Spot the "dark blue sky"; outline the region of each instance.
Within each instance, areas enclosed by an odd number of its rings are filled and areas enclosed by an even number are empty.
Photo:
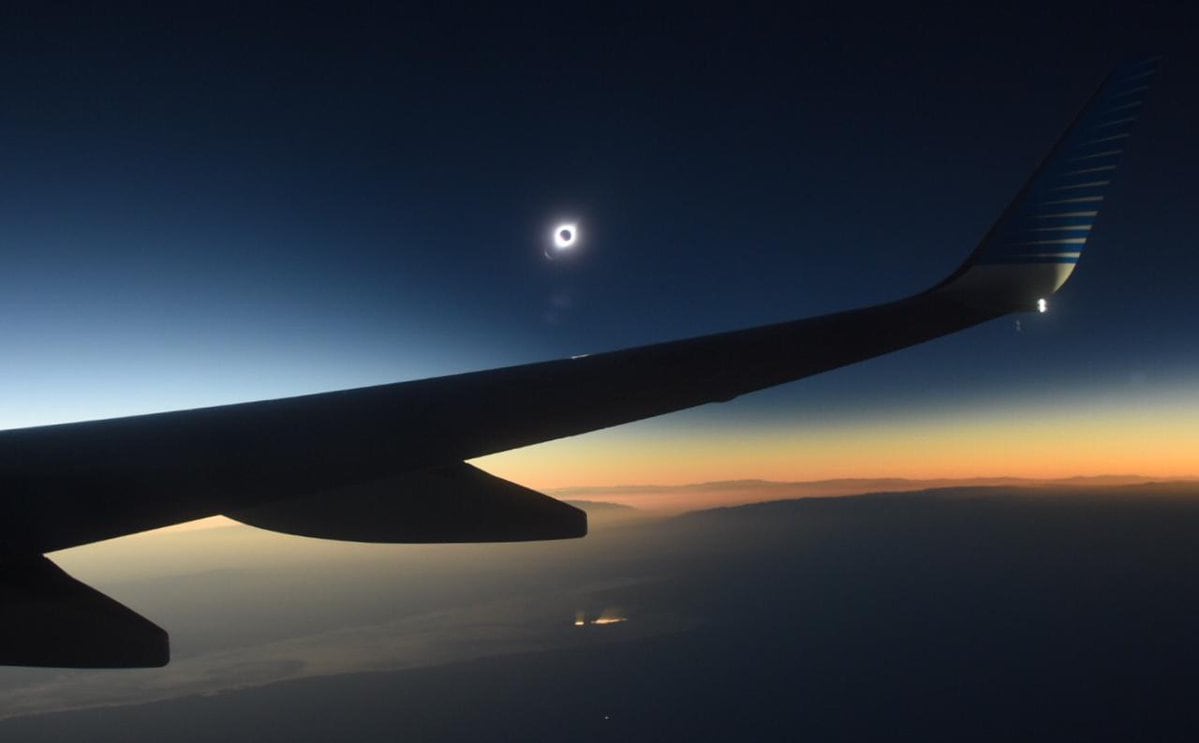
[[[787,11],[536,7],[487,9],[432,4],[394,9],[197,7],[155,12],[42,5],[4,23],[6,114],[0,122],[0,308],[7,321],[7,426],[144,412],[384,382],[601,350],[791,318],[898,297],[937,281],[966,255],[1111,65],[1132,55],[1166,54],[1162,75],[1080,268],[1047,317],[1003,322],[681,421],[762,422],[1023,401],[1083,394],[1109,397],[1143,385],[1194,382],[1193,279],[1199,266],[1190,225],[1196,194],[1194,15],[1182,3],[1057,5],[1007,3],[988,9],[947,3],[879,10],[868,6]],[[570,260],[545,260],[544,233],[562,215],[579,219],[585,243]]]

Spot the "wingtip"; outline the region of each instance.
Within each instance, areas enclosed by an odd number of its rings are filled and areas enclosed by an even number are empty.
[[[1160,55],[1132,60],[1114,68],[964,264],[936,288],[972,305],[1001,313],[1039,309],[1045,299],[1058,291],[1071,275],[1084,250],[1099,215],[1160,60]]]

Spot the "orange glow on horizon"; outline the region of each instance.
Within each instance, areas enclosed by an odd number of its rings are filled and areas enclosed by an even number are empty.
[[[787,482],[850,478],[959,479],[986,477],[1045,479],[1107,475],[1138,475],[1167,479],[1192,478],[1199,474],[1195,454],[1199,447],[1199,394],[1187,392],[1148,402],[1139,399],[1125,404],[1063,405],[1055,410],[1029,404],[996,410],[944,413],[899,419],[895,417],[812,425],[798,420],[793,428],[669,428],[654,420],[480,458],[474,462],[494,474],[538,490],[654,484],[668,486],[747,479]]]
[[[484,457],[472,461],[490,473],[557,497],[618,503],[653,512],[678,512],[782,498],[859,493],[852,485],[832,489],[743,486],[684,488],[680,486],[747,480],[794,483],[842,479],[900,478],[916,481],[911,488],[977,485],[979,479],[1008,477],[1035,480],[1122,475],[1164,479],[1199,479],[1199,384],[1180,385],[1148,395],[1066,401],[1054,405],[1027,402],[977,409],[902,416],[893,413],[848,421],[796,421],[794,425],[721,425],[717,420],[670,416]],[[226,526],[234,522],[220,517],[169,528],[186,529]],[[634,486],[678,487],[672,493]]]

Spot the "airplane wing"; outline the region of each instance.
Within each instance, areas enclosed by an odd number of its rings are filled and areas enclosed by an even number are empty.
[[[216,514],[286,533],[366,541],[510,541],[584,536],[587,520],[577,509],[469,466],[463,460],[735,397],[898,350],[1014,312],[1034,311],[1068,279],[1085,246],[1158,63],[1150,60],[1120,66],[1109,75],[968,259],[942,282],[906,299],[819,317],[581,357],[388,385],[235,405],[0,432],[0,553],[33,558],[52,551]]]

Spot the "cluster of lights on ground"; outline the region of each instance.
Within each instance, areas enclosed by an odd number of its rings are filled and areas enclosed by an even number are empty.
[[[588,620],[585,613],[581,611],[576,613],[576,617],[574,623],[574,627],[584,627],[588,625],[592,625],[601,626],[622,623],[627,621],[627,617],[622,616],[611,610],[604,610],[598,617]]]

